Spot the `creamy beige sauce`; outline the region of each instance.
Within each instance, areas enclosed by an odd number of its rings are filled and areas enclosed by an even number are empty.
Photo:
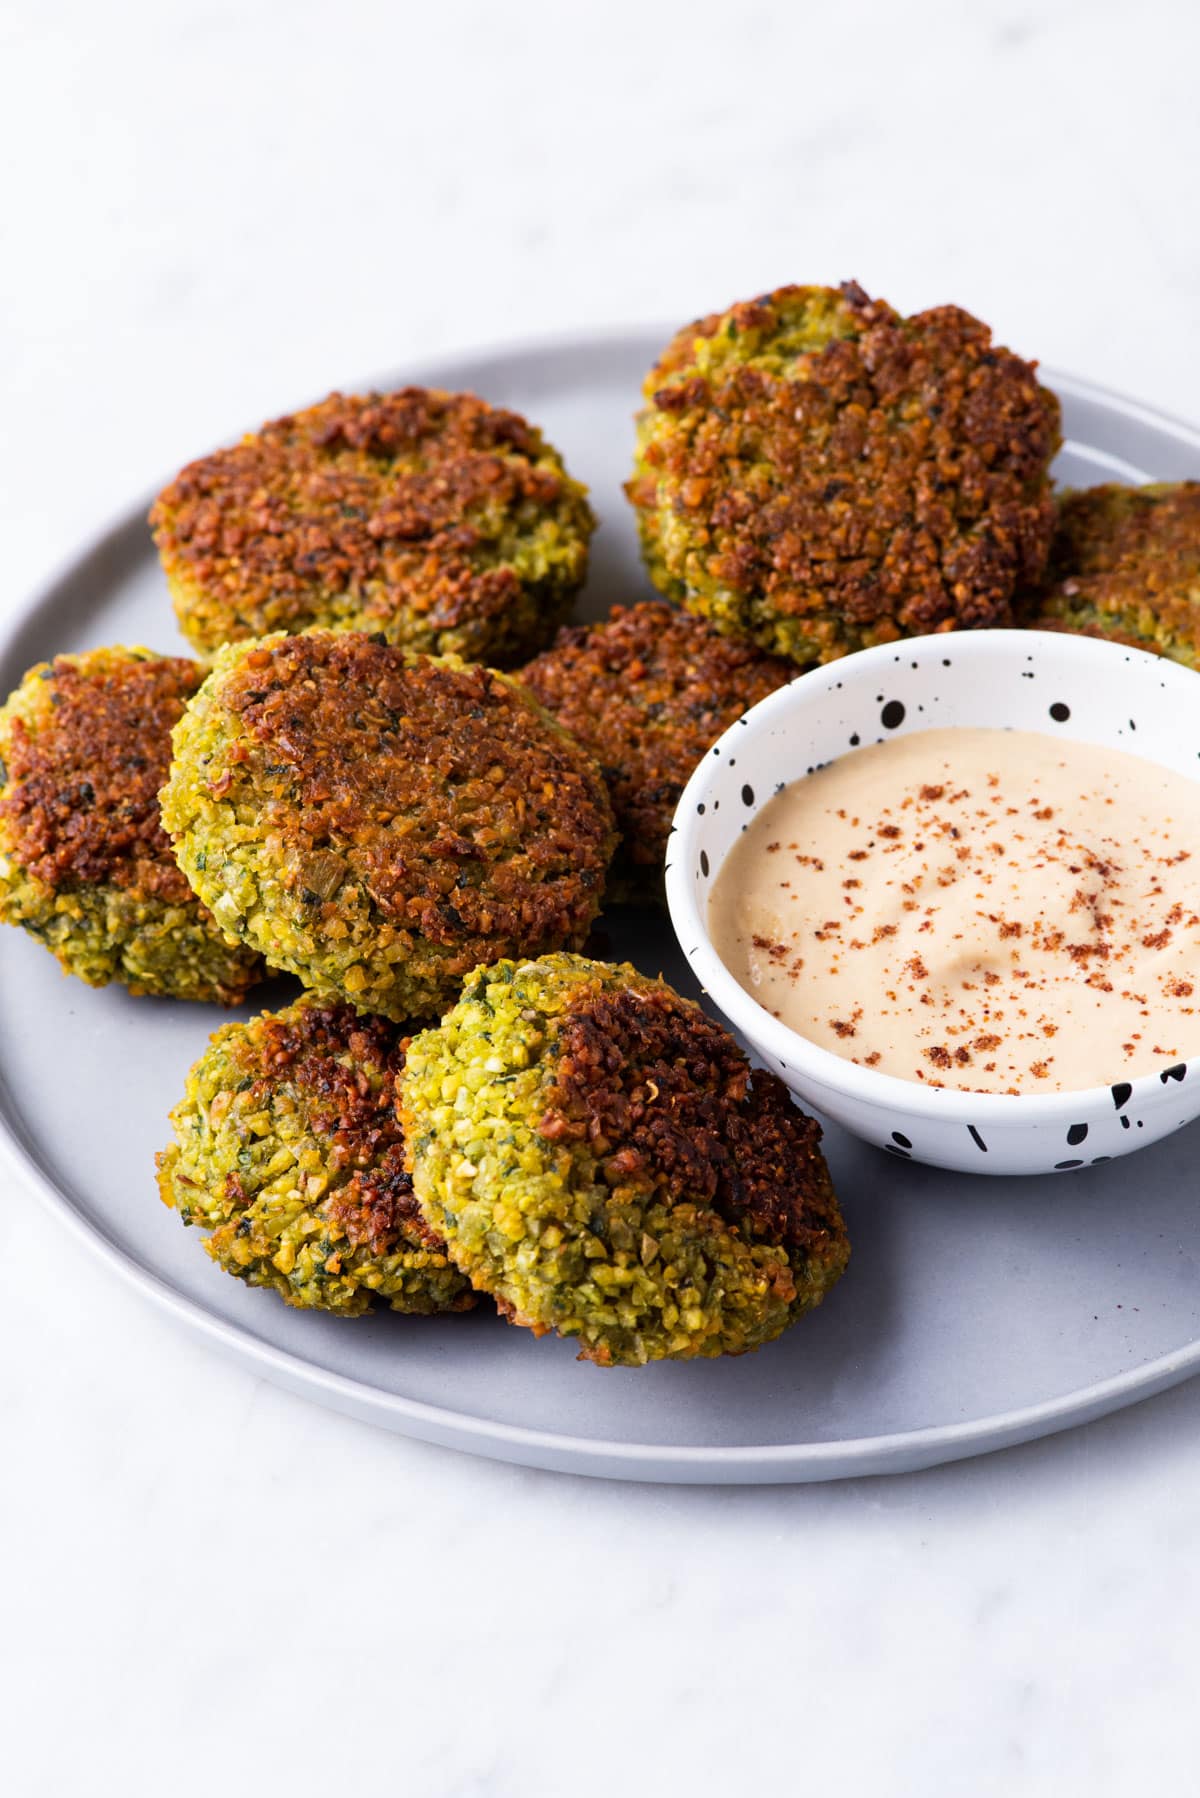
[[[799,1034],[853,1062],[908,1080],[971,1091],[1026,1094],[1073,1090],[1135,1077],[1200,1053],[1200,784],[1129,754],[1023,732],[961,728],[914,733],[854,752],[778,793],[735,844],[713,886],[709,927],[720,959],[759,1003]]]

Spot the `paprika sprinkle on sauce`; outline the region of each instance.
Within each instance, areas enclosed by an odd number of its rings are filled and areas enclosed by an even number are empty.
[[[741,984],[786,1026],[845,1059],[924,1085],[1013,1095],[1070,1091],[1136,1076],[1200,1053],[1200,787],[1190,779],[1128,754],[1026,732],[960,728],[912,733],[850,754],[779,792],[734,846],[714,886],[709,921],[716,950]]]

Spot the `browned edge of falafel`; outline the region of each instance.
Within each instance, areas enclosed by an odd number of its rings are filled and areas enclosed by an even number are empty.
[[[514,412],[491,406],[474,395],[410,386],[391,393],[335,394],[187,465],[157,498],[149,517],[185,633],[206,654],[225,641],[320,624],[395,629],[398,639],[425,651],[450,650],[507,663],[547,640],[586,572],[587,542],[595,522],[585,497],[538,430]],[[519,542],[522,532],[562,511],[562,535],[526,564]]]
[[[729,1031],[667,987],[654,990],[595,993],[561,1020],[555,1043],[558,1066],[538,1131],[547,1142],[574,1141],[600,1151],[600,1169],[610,1186],[643,1185],[650,1191],[672,1191],[712,1210],[752,1240],[770,1242],[810,1258],[844,1237],[844,1224],[820,1146],[820,1123],[797,1107],[781,1079],[765,1070],[753,1070]]]
[[[1060,439],[1058,401],[1035,380],[1036,366],[993,344],[990,329],[957,307],[941,306],[905,319],[849,282],[839,291],[788,287],[708,318],[678,334],[647,381],[641,457],[627,491],[640,514],[652,579],[731,634],[745,634],[802,662],[925,631],[1008,624],[1016,592],[1042,575],[1054,520],[1046,470]],[[786,312],[815,298],[843,307],[848,328],[807,351],[801,346],[771,365],[770,335],[786,331]],[[727,354],[696,365],[696,341],[713,346],[723,333],[731,340]]]
[[[221,702],[257,748],[283,744],[297,865],[318,901],[353,868],[382,918],[467,955],[463,973],[484,959],[493,939],[582,938],[594,917],[614,832],[600,777],[571,738],[538,729],[542,715],[511,683],[482,666],[415,657],[374,635],[312,632],[251,652],[222,681]],[[398,819],[408,824],[400,835],[388,829]]]
[[[47,665],[41,676],[54,690],[49,722],[32,732],[20,717],[13,720],[7,757],[10,793],[0,801],[15,858],[26,873],[53,890],[106,883],[172,904],[196,905],[191,889],[178,867],[160,818],[158,795],[171,763],[171,730],[203,679],[203,670],[188,658],[154,657],[115,666],[98,680],[61,656]]]
[[[751,707],[796,676],[796,665],[720,634],[704,621],[654,600],[614,608],[601,624],[563,626],[552,648],[519,671],[518,678],[595,758],[607,781],[621,838],[616,885],[640,896],[658,896],[674,810],[694,767],[723,732]]]

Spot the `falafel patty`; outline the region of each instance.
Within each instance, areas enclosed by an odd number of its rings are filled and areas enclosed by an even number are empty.
[[[728,727],[751,706],[796,676],[795,665],[718,634],[709,624],[655,601],[613,608],[608,621],[594,626],[564,626],[552,648],[522,670],[518,678],[596,759],[608,783],[621,841],[609,889],[610,898],[661,900],[663,867],[675,808],[695,765]]]
[[[1045,590],[1031,606],[1030,625],[1106,638],[1169,657],[1193,669],[1200,669],[1200,480],[1132,486],[1110,483],[1061,495]]]
[[[536,961],[506,961],[475,973],[443,1023],[412,1040],[399,1094],[416,1196],[459,1268],[516,1324],[579,1339],[580,1358],[607,1365],[745,1352],[763,1344],[820,1301],[845,1268],[850,1248],[819,1145],[820,1127],[795,1107],[780,1080],[750,1068],[732,1036],[668,987],[622,967],[564,954]]]
[[[189,1074],[185,1097],[170,1114],[177,1140],[157,1157],[159,1193],[184,1221],[208,1231],[204,1247],[220,1266],[253,1286],[274,1288],[291,1305],[360,1316],[378,1297],[395,1310],[425,1314],[469,1309],[476,1301],[468,1283],[449,1261],[444,1244],[423,1220],[404,1163],[404,1146],[395,1106],[395,1087],[405,1057],[399,1028],[381,1019],[362,1019],[346,1004],[305,997],[286,1009],[222,1027]]]
[[[585,578],[593,518],[582,486],[567,476],[560,456],[524,418],[466,395],[409,387],[394,393],[330,397],[187,466],[158,498],[149,516],[183,633],[207,656],[226,642],[320,625],[381,631],[407,648],[505,665],[519,661],[547,644]]]
[[[160,656],[145,648],[114,647],[60,657],[34,667],[0,710],[0,918],[41,939],[66,970],[96,987],[120,981],[133,993],[235,1004],[264,972],[259,957],[227,941],[178,868],[159,816],[158,791],[169,767],[172,729],[205,673],[190,659]]]
[[[604,781],[586,753],[512,679],[478,666],[413,654],[362,632],[313,631],[227,647],[174,732],[175,762],[162,796],[163,817],[182,870],[223,927],[316,991],[349,999],[358,1010],[400,1020],[443,1010],[470,969],[508,954],[580,946],[599,908],[616,834]]]
[[[929,631],[1007,624],[1015,592],[1041,577],[1054,521],[1047,469],[1060,440],[1058,401],[1036,381],[1033,365],[994,345],[987,327],[957,307],[939,307],[906,319],[849,282],[839,289],[791,286],[708,317],[679,332],[647,379],[629,496],[637,511],[645,560],[655,586],[723,629],[800,663],[829,660],[863,647]]]

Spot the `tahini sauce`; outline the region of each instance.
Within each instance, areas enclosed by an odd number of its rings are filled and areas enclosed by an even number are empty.
[[[714,885],[708,919],[716,951],[737,979],[765,1008],[797,1032],[848,1060],[915,1082],[981,1092],[1032,1094],[1115,1083],[1200,1054],[1200,783],[1121,752],[1025,732],[958,728],[914,733],[851,753],[777,794],[733,847]]]

